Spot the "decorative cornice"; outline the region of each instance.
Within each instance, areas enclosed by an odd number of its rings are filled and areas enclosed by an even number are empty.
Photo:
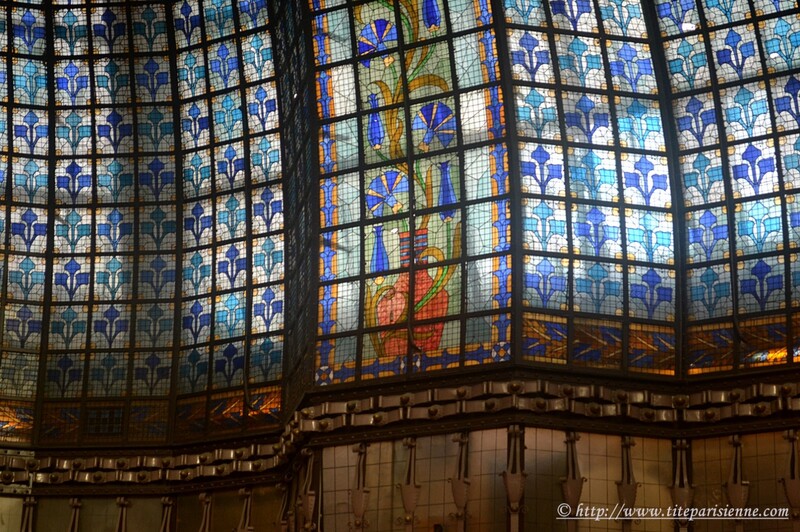
[[[301,409],[295,416],[302,434],[324,433],[355,427],[384,426],[405,421],[446,419],[451,417],[514,410],[544,415],[553,414],[593,418],[624,419],[630,422],[650,424],[655,423],[686,424],[705,423],[770,416],[778,412],[800,412],[800,383],[772,384],[764,383],[729,389],[699,391],[685,394],[653,392],[645,388],[610,387],[603,385],[571,384],[540,379],[493,381],[463,386],[434,388],[408,393],[389,395],[375,395],[347,401],[331,401]]]
[[[53,451],[46,455],[20,450],[0,450],[0,493],[15,494],[28,493],[32,489],[105,485],[150,485],[163,491],[178,485],[196,485],[228,479],[249,479],[278,473],[302,447],[363,440],[364,436],[393,437],[398,433],[420,433],[450,430],[457,426],[485,427],[510,422],[546,427],[567,426],[579,431],[640,433],[667,438],[697,437],[708,426],[715,425],[714,436],[729,432],[777,430],[800,423],[800,382],[756,383],[742,387],[694,391],[690,393],[667,393],[634,386],[626,387],[582,383],[573,384],[542,379],[511,379],[452,386],[433,387],[405,393],[376,394],[340,401],[325,401],[298,410],[271,443],[258,443],[233,448],[219,447],[205,451],[164,455],[122,453],[118,456],[90,456]]]

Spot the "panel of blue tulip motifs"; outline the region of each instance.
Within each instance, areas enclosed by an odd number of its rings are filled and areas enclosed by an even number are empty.
[[[178,432],[201,435],[206,431],[221,432],[240,429],[243,424],[271,420],[280,407],[280,388],[261,385],[281,378],[284,316],[283,273],[284,269],[283,204],[278,113],[272,43],[267,27],[267,2],[260,0],[185,0],[171,5],[178,53],[177,82],[180,101],[180,137],[183,149],[183,249],[181,271],[180,345],[178,368]],[[241,386],[246,377],[253,386],[245,404],[241,392],[222,391]]]
[[[5,274],[0,380],[5,398],[33,400],[38,377],[45,400],[39,423],[41,441],[111,440],[160,441],[167,438],[169,393],[196,394],[190,406],[178,403],[189,430],[240,428],[244,417],[272,419],[280,404],[279,389],[261,384],[280,379],[283,313],[283,253],[279,139],[274,77],[265,1],[210,0],[204,3],[162,3],[97,6],[76,2],[52,7],[52,22],[46,23],[43,6],[15,4],[0,24],[2,47],[0,138],[3,214],[0,218]],[[18,432],[30,436],[32,409],[5,400],[0,417],[1,436],[12,440]],[[246,364],[253,390],[247,410],[235,395],[215,391],[243,386]],[[40,353],[46,353],[43,376],[38,376]],[[183,150],[182,162],[175,159],[178,148]],[[169,52],[180,49],[177,61]]]
[[[5,8],[12,13],[0,22],[0,49],[3,59],[0,71],[0,194],[2,198],[2,214],[0,218],[0,244],[2,251],[0,286],[4,300],[1,319],[0,381],[5,399],[0,410],[0,437],[5,441],[30,441],[33,430],[34,410],[43,330],[46,277],[48,174],[45,158],[49,154],[47,106],[50,102],[47,87],[42,10],[17,6]],[[17,101],[25,107],[10,108]],[[20,56],[15,62],[9,61],[9,56]],[[12,202],[25,203],[12,206]]]
[[[131,11],[121,7],[93,8],[78,4],[53,10],[52,34],[45,33],[44,39],[53,41],[52,75],[55,86],[53,112],[49,114],[55,170],[45,161],[39,170],[49,180],[43,183],[45,198],[48,188],[54,189],[52,244],[53,257],[49,319],[46,323],[46,366],[42,393],[46,400],[39,423],[43,441],[75,440],[77,429],[61,420],[76,415],[86,419],[86,439],[119,437],[126,407],[119,398],[130,395],[142,398],[131,406],[131,415],[140,416],[142,431],[131,435],[137,440],[163,439],[166,431],[165,413],[170,384],[172,333],[174,319],[175,251],[177,234],[173,120],[164,6],[138,6]],[[14,172],[15,183],[29,188],[35,177]],[[83,409],[79,401],[84,397],[92,401]],[[97,417],[100,407],[109,414]],[[41,142],[51,144],[45,134]]]
[[[666,144],[654,68],[642,6],[638,0],[549,0],[504,0],[517,126],[521,141],[518,148],[522,198],[523,258],[523,357],[527,360],[673,374],[675,366],[676,273],[674,209],[666,155]]]
[[[797,256],[800,221],[796,192],[800,185],[800,78],[796,75],[800,62],[800,23],[796,1],[760,0],[750,3],[742,0],[658,1],[656,6],[675,100],[673,106],[683,180],[687,257],[688,352],[685,363],[690,373],[787,362],[798,350],[800,267]]]
[[[321,250],[316,384],[331,384],[508,360],[511,325],[507,309],[511,302],[510,215],[504,101],[499,86],[499,63],[489,0],[414,0],[406,2],[357,2],[311,0],[319,129]]]

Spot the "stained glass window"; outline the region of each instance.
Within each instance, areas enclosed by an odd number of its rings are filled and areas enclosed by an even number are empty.
[[[795,2],[692,2],[658,2],[657,11],[675,99],[673,105],[681,166],[686,255],[688,343],[685,360],[689,374],[786,362],[797,347],[792,340],[792,313],[799,301],[791,281],[795,277],[797,236],[792,233],[793,195],[786,193],[795,188],[793,169],[795,133],[800,126],[795,103],[799,84],[790,72],[796,65],[795,27],[797,23]]]
[[[47,107],[50,102],[47,83],[44,13],[40,6],[11,8],[10,28],[5,22],[1,27],[4,53],[2,68],[3,85],[1,98],[4,105],[0,116],[0,148],[2,155],[1,179],[3,203],[3,277],[2,350],[0,371],[4,392],[11,400],[9,408],[3,410],[2,437],[11,441],[26,441],[32,438],[34,413],[33,402],[36,398],[40,356],[45,330],[45,309],[47,278],[48,227],[50,220],[47,163],[50,123]],[[16,108],[13,104],[18,101],[25,107]]]
[[[523,305],[533,312],[524,318],[523,358],[527,360],[664,373],[674,373],[676,290],[674,207],[656,73],[643,7],[638,1],[558,2],[543,3],[521,0],[505,2],[510,63],[513,72],[517,129],[521,138],[517,152],[521,177],[524,263]],[[640,336],[639,348],[625,341]]]
[[[283,337],[283,233],[280,137],[270,26],[266,2],[196,2],[105,5],[75,3],[53,6],[14,4],[1,25],[3,48],[0,131],[2,166],[3,325],[0,370],[5,395],[15,400],[2,419],[6,439],[30,438],[37,380],[45,400],[39,430],[41,442],[112,441],[163,441],[168,437],[170,394],[179,393],[178,409],[195,423],[182,437],[200,437],[213,422],[230,431],[275,422],[279,408]]]
[[[275,388],[262,385],[281,378],[283,335],[283,210],[278,109],[271,36],[267,29],[268,17],[266,3],[211,0],[204,2],[187,1],[171,4],[176,39],[183,156],[190,163],[183,168],[183,249],[181,309],[181,343],[178,366],[178,415],[187,419],[182,424],[188,433],[202,434],[206,430],[225,431],[240,430],[248,417],[254,422],[263,422],[263,416],[274,416],[281,399]],[[245,387],[244,400],[226,390]]]
[[[510,360],[511,328],[507,313],[511,299],[509,180],[504,95],[499,85],[499,61],[492,10],[487,2],[418,1],[404,3],[344,2],[335,6],[311,0],[319,130],[321,250],[316,384],[333,384]]]
[[[793,36],[797,6],[790,2],[641,2],[637,0],[560,1],[508,0],[499,19],[486,2],[332,3],[311,0],[319,118],[321,273],[316,384],[331,384],[502,360],[555,363],[672,375],[786,360],[791,317],[794,250],[794,186],[797,109]],[[452,260],[463,280],[461,310],[453,309],[448,275],[436,276]],[[769,315],[772,333],[749,344],[742,324]],[[488,327],[478,350],[504,355],[471,359],[477,324]],[[720,359],[711,363],[705,341],[718,337]],[[460,336],[445,339],[450,317],[461,319]],[[519,331],[519,352],[510,353],[512,330]],[[443,303],[434,315],[422,307],[438,299]],[[513,292],[509,280],[515,267],[520,283]],[[425,366],[432,353],[441,353],[441,363]],[[447,299],[427,289],[428,285],[447,291]]]
[[[310,375],[317,386],[456,371],[499,361],[682,376],[791,362],[797,349],[800,277],[800,96],[799,6],[788,0],[504,0],[414,0],[393,3],[368,0],[180,0],[150,3],[14,2],[0,22],[0,375],[6,407],[0,414],[0,440],[31,441],[37,416],[39,442],[162,442],[172,437],[190,439],[275,425],[280,406],[299,398]]]

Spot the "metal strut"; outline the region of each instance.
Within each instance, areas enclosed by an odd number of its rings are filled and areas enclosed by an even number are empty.
[[[455,518],[457,523],[456,528],[457,532],[466,532],[466,522],[467,514],[466,509],[469,497],[469,491],[470,481],[468,475],[469,443],[469,437],[468,433],[464,432],[453,437],[453,441],[459,444],[459,452],[455,475],[453,478],[448,479],[451,485],[453,500],[457,510],[456,514],[451,514],[451,517]]]
[[[522,428],[518,425],[511,425],[508,430],[509,440],[507,463],[507,468],[502,474],[507,496],[508,503],[510,530],[514,532],[520,532],[522,523],[520,517],[522,510],[522,499],[523,499],[526,474],[524,470],[524,434]]]
[[[408,450],[408,458],[404,482],[403,484],[397,484],[401,492],[401,497],[405,513],[405,515],[402,521],[405,525],[406,532],[413,532],[415,517],[415,511],[420,496],[421,486],[416,483],[416,438],[411,437],[403,439],[403,444]]]
[[[622,454],[622,458],[621,465],[622,469],[621,474],[621,480],[617,482],[618,497],[621,505],[625,508],[631,508],[635,507],[638,487],[641,485],[636,481],[633,470],[633,463],[631,449],[635,444],[634,440],[629,436],[623,436],[621,440]],[[632,527],[632,519],[622,519],[622,526],[623,532],[629,532]]]
[[[350,490],[350,500],[351,510],[354,516],[354,520],[351,524],[351,529],[357,531],[366,529],[368,525],[364,518],[368,504],[370,491],[366,485],[366,456],[368,444],[364,443],[353,446],[353,452],[357,454],[356,466],[355,470],[354,489]]]
[[[567,462],[567,469],[566,476],[562,478],[562,490],[564,501],[569,507],[569,513],[566,517],[567,519],[567,528],[568,532],[577,532],[577,522],[574,518],[579,504],[582,492],[583,484],[588,480],[581,476],[580,467],[577,457],[576,442],[581,438],[576,432],[568,431],[564,443],[566,444]]]

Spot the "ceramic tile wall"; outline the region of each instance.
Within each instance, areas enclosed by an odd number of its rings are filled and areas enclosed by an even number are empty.
[[[501,473],[506,469],[508,434],[505,429],[472,432],[469,436],[470,453],[469,462],[470,477],[471,481],[470,498],[467,509],[468,517],[468,530],[504,530],[506,521],[506,495]]]
[[[784,433],[777,432],[751,435],[746,435],[742,437],[743,472],[745,479],[750,481],[750,488],[748,506],[755,508],[788,508],[788,503],[783,486],[778,480],[789,475],[788,467],[791,450],[790,444],[784,437]],[[757,530],[767,532],[788,532],[792,530],[792,523],[788,520],[771,520],[746,523],[745,530]]]
[[[733,451],[726,438],[712,438],[710,439],[692,441],[692,482],[695,487],[694,505],[698,508],[724,507],[728,502],[723,491],[722,484],[727,480]],[[718,532],[733,530],[733,524],[722,521],[711,521],[706,520],[697,522],[696,528],[709,532]],[[745,463],[742,467],[745,471],[749,470],[749,464]]]
[[[276,486],[252,487],[251,512],[251,525],[254,532],[270,532],[281,530],[278,516],[283,497],[283,491]],[[237,529],[241,516],[243,501],[238,490],[220,490],[212,493],[212,508],[211,531],[216,532],[226,532]],[[173,529],[177,532],[198,532],[202,518],[202,506],[196,493],[178,496],[175,514],[176,524]],[[150,499],[150,506],[145,507],[138,502],[129,509],[128,532],[153,532],[159,530],[162,510],[160,499]],[[131,528],[134,521],[139,528]],[[146,519],[141,518],[146,511]]]
[[[356,462],[355,453],[351,452],[351,446],[326,447],[323,451],[322,464],[322,476],[321,481],[323,497],[321,510],[325,529],[332,532],[347,531],[349,523],[352,517],[349,511],[348,490],[354,486],[348,476],[352,476],[352,472]]]
[[[615,482],[621,478],[621,446],[620,437],[594,434],[581,434],[576,446],[581,473],[587,480],[584,485],[581,502],[594,508],[604,508],[610,512],[618,501],[617,490]],[[621,530],[621,523],[613,521],[597,520],[582,520],[580,526],[580,530]],[[638,468],[634,467],[635,477]]]
[[[402,504],[397,486],[403,477],[405,470],[406,449],[402,446],[402,442],[380,442],[371,444],[367,447],[366,460],[366,484],[369,491],[365,519],[369,525],[370,530],[403,530],[402,524],[398,525],[395,520],[403,516]],[[326,531],[337,532],[348,532],[354,519],[350,504],[351,490],[355,488],[355,475],[358,456],[353,446],[340,446],[324,449],[322,459],[322,483],[324,496],[322,498],[322,522]]]
[[[415,526],[420,530],[434,530],[438,525],[443,532],[455,531],[457,523],[453,515],[456,511],[448,478],[454,477],[459,448],[452,435],[417,438],[416,482],[420,485],[419,501],[415,514]],[[470,504],[467,509],[469,524],[481,530],[496,530],[505,526],[505,493],[500,474],[506,467],[506,430],[489,430],[470,433],[469,441]],[[405,529],[402,520],[405,514],[398,484],[404,482],[408,451],[401,441],[373,443],[367,448],[366,469],[367,486],[370,491],[366,518],[371,530],[389,531]],[[348,532],[353,519],[350,507],[350,491],[355,485],[355,471],[357,456],[351,445],[323,449],[322,461],[322,483],[324,496],[322,500],[322,521],[325,531]]]
[[[672,503],[669,487],[672,483],[672,441],[646,438],[634,438],[635,445],[631,449],[634,475],[637,481],[641,483],[637,492],[637,506],[659,508],[666,510]],[[633,524],[632,529],[636,531],[653,532],[673,532],[673,522],[662,520],[642,520]],[[621,469],[616,473],[617,478],[621,478]],[[620,446],[620,439],[616,438],[616,445]],[[615,492],[614,500],[617,500]]]
[[[82,500],[79,523],[79,532],[115,532],[118,515],[118,509],[116,505],[115,499],[98,499],[88,498]]]
[[[69,505],[69,499],[63,498],[43,498],[37,502],[36,512],[35,527],[36,532],[64,532],[70,520],[71,509]]]
[[[563,500],[561,481],[566,472],[565,432],[526,427],[524,431],[526,480],[523,516],[526,530],[567,530],[565,521],[557,519],[556,508]],[[468,510],[468,527],[475,530],[505,530],[507,503],[501,473],[506,469],[508,434],[505,429],[474,431],[469,434],[469,477],[471,481]],[[414,530],[456,530],[455,511],[449,479],[454,476],[459,446],[450,434],[417,439],[417,481],[421,487]],[[402,531],[403,508],[397,483],[404,479],[407,451],[401,441],[372,443],[367,451],[367,483],[370,490],[368,520],[372,531]],[[785,507],[786,499],[779,479],[785,475],[790,448],[782,433],[742,436],[745,479],[751,482],[750,507]],[[618,502],[617,482],[621,477],[621,436],[581,433],[576,447],[581,475],[586,478],[580,502],[597,507],[613,508]],[[672,504],[669,487],[672,483],[672,440],[635,437],[631,453],[634,477],[639,484],[636,507],[668,509]],[[351,446],[324,449],[322,457],[323,513],[322,522],[326,531],[347,532],[352,519],[348,492],[354,481],[356,458]],[[695,507],[726,506],[727,500],[722,485],[729,475],[732,450],[727,437],[691,441]],[[632,523],[633,532],[673,532],[673,521],[644,519]],[[745,521],[745,531],[786,532],[792,529],[789,521]],[[695,521],[694,532],[726,532],[735,530],[733,521]],[[582,520],[578,526],[581,531],[622,531],[622,522]]]
[[[372,491],[371,498],[373,509],[367,515],[367,519],[373,526],[372,530],[403,530],[403,525],[397,522],[405,515],[403,508],[399,490],[397,486],[404,478],[408,452],[399,439],[393,442],[382,442],[370,445],[367,453],[366,470],[367,484]],[[353,476],[350,472],[348,479],[353,482]]]
[[[119,513],[115,498],[85,498],[81,500],[81,509],[79,523],[79,532],[115,532]],[[35,530],[39,532],[64,532],[70,520],[71,510],[68,498],[39,498],[36,509]],[[159,529],[161,516],[161,504],[159,498],[129,498],[127,526],[128,532],[147,532]],[[19,532],[21,522],[22,499],[0,498],[0,532]]]
[[[566,522],[557,519],[556,508],[563,500],[561,481],[566,474],[567,458],[564,432],[545,429],[526,428],[526,468],[527,476],[525,502],[525,521],[527,529],[538,530],[566,530]],[[621,478],[621,439],[617,436],[594,434],[581,434],[576,446],[581,475],[587,479],[581,495],[581,503],[611,510],[618,501],[616,481]],[[637,439],[631,451],[634,477],[641,484],[637,493],[637,506],[647,505],[666,508],[670,503],[668,487],[671,473],[671,442],[653,439]],[[633,525],[634,530],[649,532],[672,532],[671,522],[643,520]],[[580,524],[580,530],[622,530],[620,522],[583,520]]]
[[[0,532],[18,532],[20,529],[23,507],[23,498],[0,497]]]
[[[418,530],[437,530],[437,524],[443,532],[455,532],[457,523],[454,515],[457,509],[453,501],[451,485],[448,480],[455,476],[458,457],[459,447],[450,434],[417,439],[417,481],[421,486],[419,502],[416,513]]]
[[[525,507],[524,520],[528,530],[565,530],[563,522],[556,520],[556,507],[563,500],[561,482],[566,470],[566,448],[564,442],[565,436],[563,432],[527,427],[525,431],[525,470],[527,474],[525,490]]]
[[[782,484],[778,480],[786,475],[790,451],[790,446],[781,433],[765,433],[742,436],[742,471],[745,480],[750,482],[750,491],[747,507],[752,508],[777,508],[788,507]],[[696,488],[695,505],[701,507],[726,506],[728,501],[723,484],[729,479],[733,449],[730,443],[730,439],[726,437],[692,441],[694,475],[693,480]],[[744,520],[744,530],[756,530],[766,532],[783,532],[793,529],[789,520]],[[727,532],[736,530],[734,521],[705,520],[698,521],[695,527],[696,532]]]

